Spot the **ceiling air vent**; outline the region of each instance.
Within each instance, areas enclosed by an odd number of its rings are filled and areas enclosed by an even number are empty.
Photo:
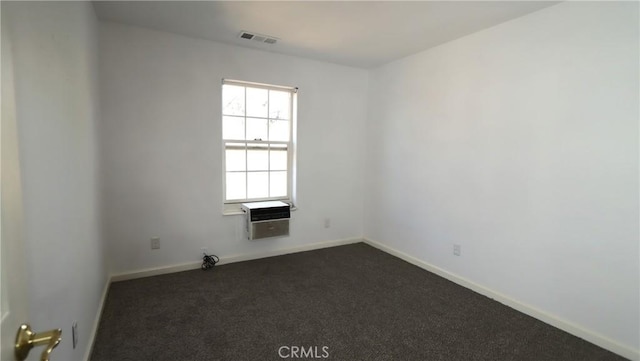
[[[239,35],[240,39],[252,40],[257,42],[264,43],[271,45],[275,44],[278,40],[278,39],[274,37],[261,34],[253,33],[254,32],[241,31]]]

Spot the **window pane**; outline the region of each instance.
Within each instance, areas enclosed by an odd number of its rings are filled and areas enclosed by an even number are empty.
[[[246,138],[248,140],[267,140],[267,133],[268,121],[265,119],[247,118],[246,123],[247,121]]]
[[[247,151],[247,162],[248,170],[262,170],[266,171],[269,170],[269,154],[268,149],[265,145],[264,150],[259,150],[251,149]]]
[[[226,162],[226,171],[242,171],[246,170],[245,150],[227,149],[225,154]]]
[[[292,113],[292,102],[295,95],[290,91],[285,91],[277,87],[270,89],[254,87],[250,83],[222,84],[222,136],[225,149],[225,201],[240,201],[287,197],[289,190],[288,184],[290,175],[289,158],[291,149]]]
[[[226,200],[242,199],[246,198],[246,172],[228,172],[226,175]]]
[[[247,198],[265,198],[269,196],[268,192],[269,190],[268,179],[268,172],[252,172],[248,174],[248,183]]]
[[[280,119],[290,119],[291,92],[285,92],[270,90],[269,93],[269,118]]]
[[[244,88],[245,87],[224,84],[222,88],[223,96],[223,115],[238,115],[242,116],[245,115]]]
[[[289,126],[290,122],[286,120],[269,120],[269,140],[278,141],[289,141]]]
[[[282,197],[287,196],[287,172],[270,172],[270,197]]]
[[[268,93],[268,89],[248,88],[247,87],[246,92],[247,116],[256,117],[260,117],[267,118]]]
[[[232,140],[245,140],[244,117],[239,117],[223,116],[223,139]]]
[[[285,147],[284,150],[276,148],[272,148],[270,154],[270,170],[287,170],[287,152]]]

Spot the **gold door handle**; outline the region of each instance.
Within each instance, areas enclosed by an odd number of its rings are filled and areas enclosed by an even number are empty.
[[[49,357],[52,351],[60,342],[62,333],[61,328],[39,333],[33,333],[29,324],[22,324],[20,327],[16,336],[15,353],[17,360],[21,361],[25,360],[32,348],[36,346],[47,345],[41,356],[41,361],[49,361]]]

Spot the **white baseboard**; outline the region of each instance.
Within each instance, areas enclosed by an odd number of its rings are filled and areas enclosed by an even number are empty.
[[[363,238],[347,238],[349,239],[344,239],[318,242],[284,249],[255,254],[248,254],[229,256],[221,258],[219,263],[220,265],[251,260],[289,254],[314,250],[350,244],[363,242]]]
[[[191,270],[197,269],[201,267],[202,261],[195,261],[191,262],[159,267],[149,268],[133,271],[123,273],[115,274],[111,276],[111,282],[115,282],[135,279],[159,275]]]
[[[111,281],[110,276],[106,280],[98,307],[97,311],[91,331],[90,331],[88,340],[87,347],[84,358],[85,361],[89,361],[97,332],[102,314],[108,291]]]
[[[351,238],[345,239],[319,242],[292,247],[283,249],[279,249],[267,252],[226,256],[220,257],[219,265],[245,261],[275,256],[301,252],[337,246],[361,242],[364,240],[360,238]],[[191,262],[154,268],[150,268],[112,275],[111,282],[115,282],[140,278],[159,275],[184,271],[198,269],[201,267],[202,261]]]
[[[364,237],[364,242],[387,253],[402,259],[410,263],[449,280],[464,287],[495,300],[514,309],[578,337],[631,360],[635,360],[640,361],[640,350],[636,350],[595,332],[591,331],[573,323],[514,299],[465,278],[433,265],[400,251],[396,250],[381,243]]]

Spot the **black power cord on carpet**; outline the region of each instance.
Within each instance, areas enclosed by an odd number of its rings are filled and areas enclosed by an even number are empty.
[[[219,262],[219,258],[215,255],[207,255],[206,253],[202,253],[204,254],[203,258],[203,262],[201,267],[203,270],[207,270],[211,269]]]

